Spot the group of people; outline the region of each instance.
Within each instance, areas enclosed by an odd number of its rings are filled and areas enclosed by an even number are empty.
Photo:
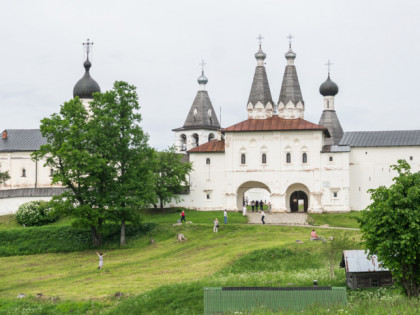
[[[256,201],[252,200],[251,203],[251,208],[253,213],[255,208],[256,211],[258,211],[258,209],[263,210],[263,208],[264,204],[262,200],[258,201],[258,200]]]

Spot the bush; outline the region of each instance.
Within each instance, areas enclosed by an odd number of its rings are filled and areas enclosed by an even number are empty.
[[[43,225],[57,221],[58,217],[58,214],[52,207],[48,202],[42,201],[32,201],[21,205],[18,209],[16,214],[16,218],[17,222],[23,225],[28,226],[38,226]]]

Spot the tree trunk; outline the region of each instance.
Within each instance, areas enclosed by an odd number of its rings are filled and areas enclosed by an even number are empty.
[[[163,207],[163,202],[161,198],[160,200],[160,208],[162,211]]]
[[[121,246],[126,245],[126,241],[125,224],[125,219],[121,219],[121,227],[120,244]]]
[[[100,246],[102,242],[102,238],[101,234],[97,231],[96,227],[92,226],[91,227],[91,233],[92,243],[94,247]]]
[[[157,204],[155,203],[154,205],[153,203],[154,209],[157,209]]]
[[[418,297],[420,293],[420,285],[417,285],[414,279],[403,279],[402,281],[403,285],[406,290],[406,293],[408,297]]]

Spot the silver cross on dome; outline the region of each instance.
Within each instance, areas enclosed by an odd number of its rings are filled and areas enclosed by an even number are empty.
[[[84,42],[83,45],[85,49],[87,56],[88,59],[89,57],[89,55],[91,51],[91,46],[95,43],[91,42],[90,43],[90,39],[87,39],[85,44]]]

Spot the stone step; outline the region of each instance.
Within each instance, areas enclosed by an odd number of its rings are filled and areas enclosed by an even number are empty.
[[[265,220],[266,224],[277,224],[298,225],[307,225],[307,213],[265,213]],[[247,212],[248,219],[248,223],[253,224],[262,224],[261,217],[261,213],[254,212]]]

